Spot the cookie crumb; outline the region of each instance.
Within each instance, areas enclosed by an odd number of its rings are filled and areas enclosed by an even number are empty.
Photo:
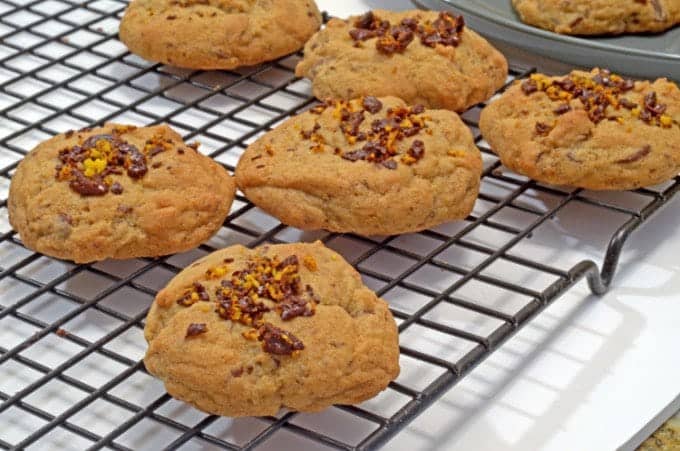
[[[373,96],[368,96],[363,99],[362,104],[365,110],[372,114],[376,114],[382,110],[383,106],[382,102]]]
[[[631,155],[625,158],[616,161],[617,164],[627,164],[636,162],[643,159],[651,153],[652,149],[651,145],[645,145],[645,146]]]
[[[274,326],[269,323],[265,323],[258,331],[258,340],[263,342],[263,349],[270,354],[279,355],[289,355],[294,356],[304,349],[303,343],[295,336],[291,333]]]
[[[114,182],[111,186],[110,190],[113,194],[118,195],[122,194],[123,193],[123,189],[122,185],[118,182]]]
[[[73,224],[73,219],[71,215],[64,213],[60,213],[59,215],[59,219],[64,223],[70,226],[74,225]]]
[[[547,136],[553,128],[553,126],[540,122],[536,122],[535,127],[535,131],[537,135],[542,136]]]
[[[563,104],[554,109],[553,112],[557,115],[562,115],[567,113],[568,112],[572,110],[571,106],[567,103],[568,104]]]
[[[188,326],[185,338],[191,338],[203,334],[207,332],[207,325],[204,323],[193,323]]]
[[[425,152],[425,147],[423,141],[419,140],[414,140],[411,146],[408,150],[406,155],[402,156],[401,161],[407,165],[411,165],[415,163],[423,157]]]

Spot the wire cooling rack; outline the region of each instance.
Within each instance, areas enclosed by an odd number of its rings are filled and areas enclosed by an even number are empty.
[[[236,72],[199,72],[149,64],[128,53],[115,37],[125,1],[0,0],[0,363],[0,447],[47,449],[375,449],[389,440],[513,334],[584,276],[595,293],[603,293],[612,280],[623,244],[631,233],[675,195],[680,186],[680,178],[655,188],[625,193],[597,193],[544,186],[506,171],[482,141],[476,125],[481,105],[463,114],[484,153],[485,168],[480,198],[470,218],[409,236],[372,238],[324,233],[305,233],[282,225],[239,197],[219,234],[197,250],[169,257],[77,266],[38,255],[24,248],[7,221],[7,193],[12,173],[23,156],[39,142],[59,132],[109,121],[140,124],[167,122],[190,140],[199,140],[203,151],[232,170],[246,145],[289,116],[313,105],[308,82],[294,78],[295,55],[267,65]],[[399,324],[402,374],[379,396],[358,406],[337,406],[315,415],[282,412],[277,417],[232,419],[209,416],[170,398],[161,383],[147,374],[141,361],[145,348],[142,332],[146,311],[157,290],[191,261],[216,249],[237,243],[253,246],[266,242],[311,241],[318,238],[341,253],[359,270],[367,284],[388,300]],[[571,258],[566,250],[555,246],[554,236],[568,237],[571,248],[582,244],[573,231],[585,215],[599,231],[600,242],[586,244],[587,252],[604,261],[601,274],[593,261]],[[515,67],[508,82],[529,72]]]

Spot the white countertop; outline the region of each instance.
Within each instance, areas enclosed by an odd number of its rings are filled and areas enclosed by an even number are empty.
[[[509,451],[543,450],[558,451],[587,450],[614,450],[628,442],[645,427],[647,436],[661,423],[660,412],[680,395],[680,263],[677,254],[680,244],[680,198],[676,200],[634,235],[626,246],[619,270],[610,292],[602,298],[591,296],[584,281],[572,289],[465,378],[393,440],[386,448],[414,450]],[[554,243],[554,249],[564,249],[559,258],[569,262],[588,257],[600,263],[603,256],[591,245],[605,238],[598,235],[598,218],[589,217],[593,227],[579,227],[577,242],[566,239]],[[348,1],[318,0],[319,7],[337,16],[359,13],[371,8],[408,9],[413,7],[408,0],[380,0]],[[524,52],[503,48],[510,61],[531,60]],[[537,58],[532,64],[556,71],[559,65]],[[606,229],[607,218],[601,218],[602,229]]]

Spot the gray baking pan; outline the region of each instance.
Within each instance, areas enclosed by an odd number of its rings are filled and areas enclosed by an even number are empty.
[[[585,38],[561,35],[533,27],[522,23],[511,5],[511,0],[413,0],[417,5],[425,8],[439,10],[445,9],[455,11],[464,15],[471,28],[488,37],[534,53],[577,66],[588,68],[596,66],[607,67],[616,72],[633,76],[648,78],[665,77],[680,81],[680,26],[661,34],[645,35],[630,35],[622,37],[607,37]]]

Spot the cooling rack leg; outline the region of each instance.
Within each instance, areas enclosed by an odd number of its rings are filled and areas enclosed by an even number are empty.
[[[662,193],[657,194],[653,202],[647,205],[637,216],[633,217],[620,227],[612,237],[609,243],[602,266],[602,271],[598,274],[597,266],[591,269],[590,265],[594,262],[584,262],[576,267],[573,271],[585,271],[591,291],[595,294],[602,295],[608,291],[618,267],[619,260],[624,246],[630,235],[647,221],[655,214],[667,206],[674,197],[680,190],[680,177],[676,177],[674,183]]]
[[[568,286],[571,286],[581,279],[585,277],[592,292],[597,295],[602,295],[606,293],[609,286],[601,276],[597,264],[591,260],[587,260],[576,265],[569,273],[573,283]],[[615,262],[612,271],[615,270],[616,263]]]

